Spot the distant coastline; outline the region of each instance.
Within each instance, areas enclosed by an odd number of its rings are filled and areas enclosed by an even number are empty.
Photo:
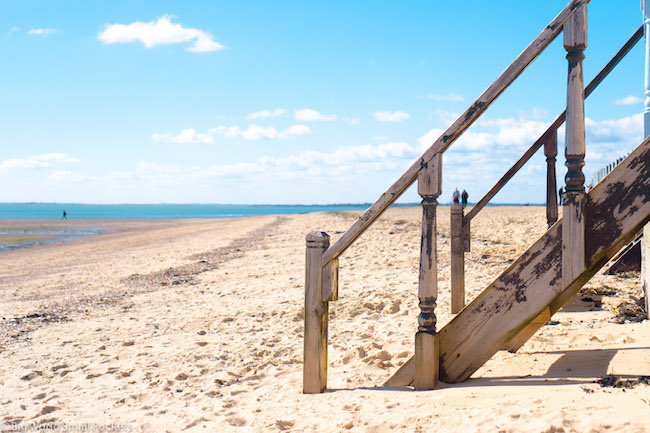
[[[0,203],[0,220],[61,220],[64,209],[68,219],[81,220],[124,219],[176,219],[199,218],[229,218],[262,215],[285,214],[295,214],[325,211],[362,211],[367,209],[372,203],[325,204],[311,205],[241,205],[219,204],[92,204],[70,203]],[[495,203],[487,206],[545,206],[542,204],[501,204]],[[407,207],[419,206],[419,203],[398,203],[392,206]],[[440,206],[447,206],[452,203],[441,203]]]

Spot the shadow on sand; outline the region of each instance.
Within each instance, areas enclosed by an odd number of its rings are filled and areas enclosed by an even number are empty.
[[[440,382],[439,389],[454,388],[488,387],[499,386],[548,386],[585,384],[594,383],[596,379],[601,378],[608,375],[610,362],[619,351],[629,351],[644,350],[650,352],[650,348],[646,347],[636,348],[604,349],[554,351],[544,352],[531,352],[531,354],[559,354],[563,355],[551,365],[545,374],[541,375],[490,377],[471,378],[465,382],[454,384]],[[378,386],[376,387],[360,387],[347,389],[343,388],[337,389],[327,389],[327,392],[349,391],[356,390],[391,391],[413,391],[413,387],[392,387]],[[623,372],[616,372],[616,376],[624,379],[638,378],[637,374],[627,374]]]

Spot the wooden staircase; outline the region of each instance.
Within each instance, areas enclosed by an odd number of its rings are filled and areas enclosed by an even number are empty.
[[[584,100],[643,36],[643,27],[639,28],[587,87],[583,85],[582,62],[587,44],[587,6],[590,0],[570,0],[566,6],[483,93],[470,106],[331,246],[328,234],[316,230],[306,237],[305,320],[303,380],[303,393],[321,393],[327,388],[327,351],[329,302],[339,300],[338,281],[339,258],[416,180],[422,201],[422,219],[418,292],[419,304],[418,331],[415,335],[415,355],[386,382],[385,386],[405,386],[413,383],[417,390],[435,389],[439,380],[452,383],[466,380],[500,349],[516,350],[554,314],[650,220],[650,139],[646,140],[586,195],[584,185],[585,129]],[[436,329],[437,281],[437,199],[442,191],[442,155],[520,75],[560,33],[564,33],[564,46],[568,53],[567,108],[466,216],[460,204],[453,205],[451,211],[451,284],[453,313],[460,311],[443,329]],[[464,254],[470,247],[470,221],[543,145],[547,163],[547,211],[548,231],[498,278],[468,305],[464,306]],[[568,170],[563,198],[563,220],[558,220],[555,165],[557,153],[557,129],[566,121],[565,157]]]
[[[562,284],[562,220],[558,221],[532,246],[498,278],[444,327],[439,332],[440,380],[451,383],[464,381],[548,308],[553,315],[602,267],[625,245],[629,242],[650,219],[650,139],[647,139],[587,195],[586,216],[586,249],[587,269],[568,285]],[[386,382],[385,386],[403,386],[412,384],[414,376],[414,362],[412,357],[397,373]]]

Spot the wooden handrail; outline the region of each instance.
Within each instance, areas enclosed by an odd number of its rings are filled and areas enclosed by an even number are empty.
[[[590,0],[571,0],[565,7],[501,74],[447,130],[430,146],[418,160],[361,215],[339,239],[324,252],[322,263],[323,267],[332,260],[339,257],[372,223],[410,187],[417,178],[419,172],[435,155],[448,149],[500,95],[544,50],[559,34],[562,30],[565,22],[583,5],[589,4]]]
[[[566,109],[549,127],[540,137],[524,154],[502,177],[468,213],[463,220],[463,225],[467,225],[478,213],[502,188],[541,147],[544,143],[547,134],[555,133],[558,128],[563,124],[566,118]],[[643,24],[589,84],[585,89],[584,95],[585,100],[593,91],[639,41],[644,36]]]

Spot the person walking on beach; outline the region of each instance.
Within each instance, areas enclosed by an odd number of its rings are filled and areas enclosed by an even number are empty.
[[[459,204],[459,200],[460,196],[457,186],[453,194],[452,199],[453,203],[455,204]]]
[[[464,209],[467,206],[468,202],[468,194],[465,189],[462,193],[461,196],[461,202]]]
[[[559,190],[559,205],[562,206],[563,204],[563,187],[561,186]]]
[[[63,220],[67,220],[67,214],[65,210],[63,210],[63,213],[61,219]]]

